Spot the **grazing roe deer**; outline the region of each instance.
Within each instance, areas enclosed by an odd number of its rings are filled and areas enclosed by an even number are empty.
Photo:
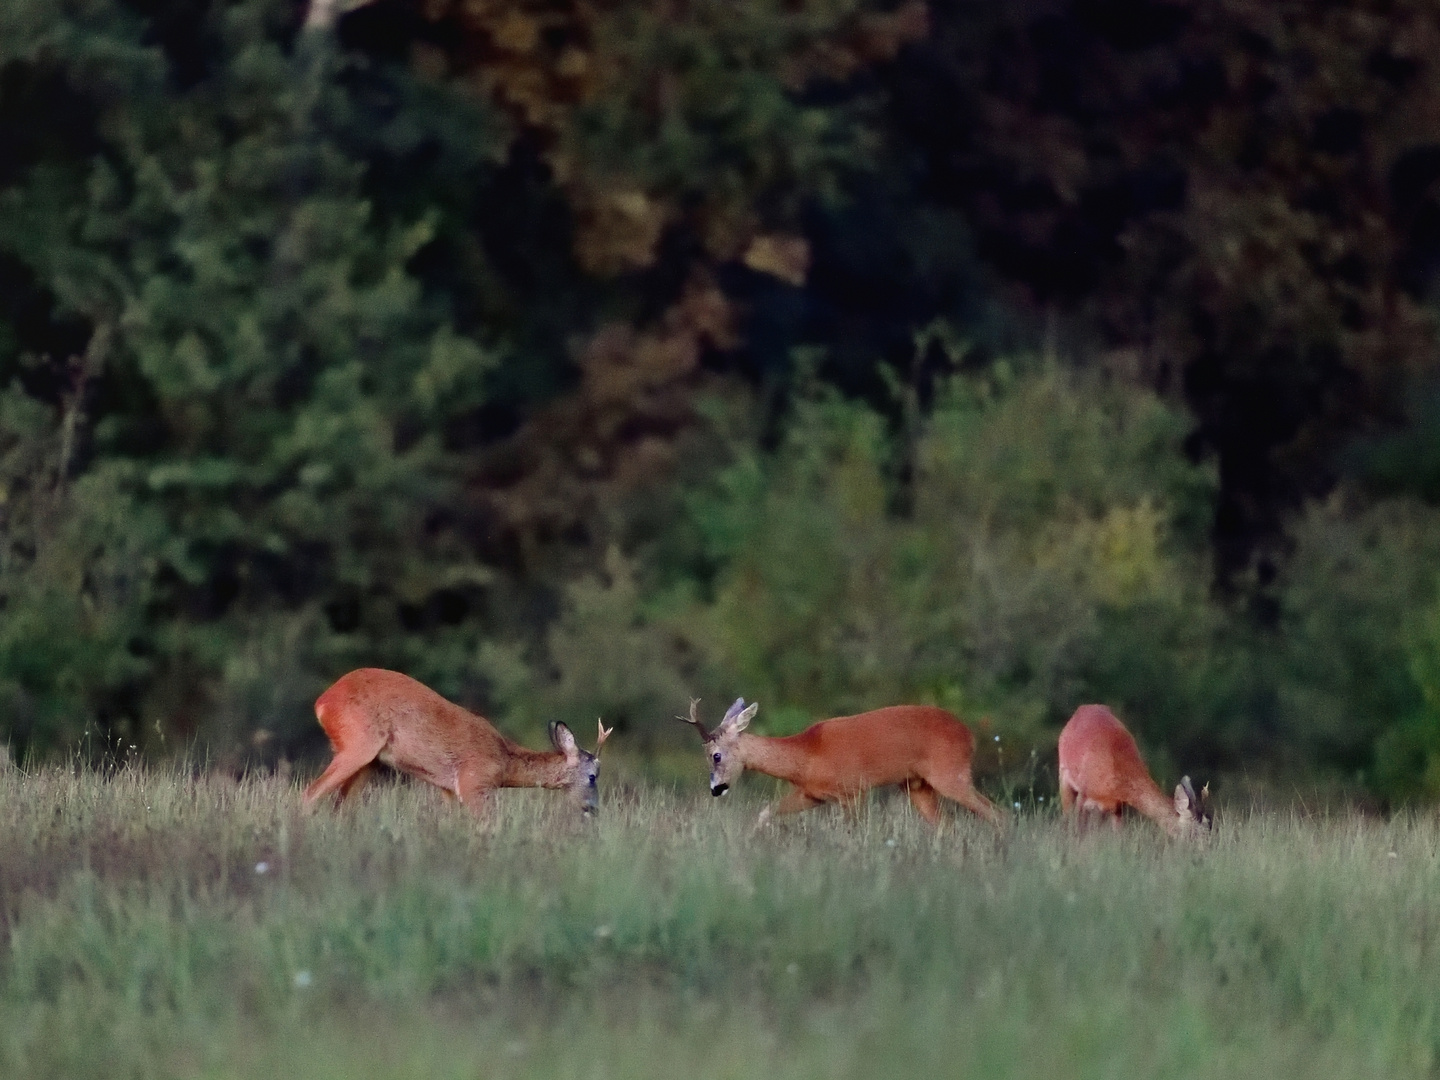
[[[1118,830],[1122,805],[1128,805],[1156,822],[1171,836],[1194,834],[1210,827],[1212,821],[1208,805],[1208,785],[1198,796],[1187,775],[1176,788],[1173,799],[1167,799],[1146,769],[1133,736],[1106,706],[1092,704],[1079,707],[1062,730],[1058,745],[1061,802],[1064,813],[1096,811],[1109,815]]]
[[[306,806],[332,791],[341,802],[378,762],[435,785],[478,812],[487,793],[501,787],[533,787],[568,790],[585,814],[593,813],[598,807],[597,785],[600,749],[612,730],[600,723],[595,755],[582,750],[565,724],[553,721],[548,728],[554,751],[532,751],[509,740],[486,720],[454,704],[421,683],[399,672],[370,668],[353,670],[339,679],[316,700],[315,713],[336,754],[327,768],[303,793]]]
[[[852,805],[870,788],[894,784],[905,788],[915,809],[932,825],[940,821],[939,794],[955,801],[996,825],[1001,819],[1000,811],[973,787],[971,772],[974,743],[970,730],[949,712],[933,706],[893,706],[818,722],[793,737],[766,737],[744,733],[759,704],[746,706],[743,699],[737,699],[714,732],[708,732],[696,716],[698,702],[692,700],[689,717],[676,717],[698,729],[711,762],[711,795],[722,796],[747,768],[790,782],[795,789],[761,813],[758,824],[764,824],[772,815],[799,812],[831,801]]]

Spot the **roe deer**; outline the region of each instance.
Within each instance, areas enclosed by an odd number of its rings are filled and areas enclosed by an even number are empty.
[[[795,787],[772,807],[765,807],[757,824],[763,825],[772,815],[799,812],[827,802],[855,803],[869,788],[894,784],[904,788],[916,810],[932,825],[940,819],[939,794],[955,801],[996,825],[1002,817],[997,809],[973,787],[971,774],[974,740],[968,728],[946,710],[930,706],[893,706],[818,722],[793,737],[764,737],[743,732],[757,711],[758,703],[746,707],[743,699],[737,699],[714,732],[708,732],[696,716],[697,702],[692,700],[689,717],[676,717],[694,726],[702,737],[711,763],[711,795],[722,796],[747,768],[790,782]]]
[[[1194,834],[1210,828],[1212,819],[1208,804],[1208,784],[1198,796],[1187,775],[1176,788],[1173,799],[1167,799],[1144,765],[1134,738],[1106,706],[1092,704],[1079,707],[1061,732],[1058,745],[1061,802],[1064,813],[1098,811],[1112,816],[1112,823],[1119,829],[1121,808],[1126,804],[1155,821],[1171,836]]]
[[[552,722],[548,728],[555,751],[532,751],[509,740],[484,719],[454,704],[419,682],[394,670],[357,669],[341,677],[316,700],[315,713],[336,754],[324,772],[306,788],[302,799],[307,806],[332,791],[340,802],[364,779],[377,761],[437,786],[478,813],[488,792],[501,787],[535,787],[568,790],[585,815],[593,813],[598,807],[597,784],[600,748],[612,732],[600,723],[595,755],[581,749],[564,723]]]

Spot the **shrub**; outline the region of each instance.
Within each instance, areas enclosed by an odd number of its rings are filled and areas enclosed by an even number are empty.
[[[663,564],[614,560],[608,583],[580,582],[566,592],[559,621],[521,677],[508,683],[515,708],[581,711],[579,702],[624,714],[634,729],[652,731],[683,705],[687,688],[721,702],[739,694],[762,703],[756,730],[784,734],[818,718],[904,701],[935,702],[1037,749],[1082,700],[1107,700],[1147,738],[1222,760],[1239,738],[1232,713],[1244,657],[1230,620],[1209,598],[1205,545],[1214,478],[1182,454],[1185,419],[1149,395],[1055,368],[1016,373],[1003,368],[992,378],[954,378],[910,431],[897,432],[874,409],[823,390],[797,401],[779,446],[767,451],[753,436],[734,439],[729,460],[681,500],[688,511],[672,532],[694,539],[688,559],[675,557],[673,536]]]
[[[1294,530],[1295,551],[1283,583],[1282,602],[1286,665],[1280,689],[1284,732],[1298,761],[1319,763],[1365,781],[1377,792],[1395,798],[1440,794],[1436,781],[1440,750],[1436,657],[1440,654],[1440,594],[1435,568],[1440,565],[1440,511],[1405,497],[1364,504],[1342,495],[1313,506]]]

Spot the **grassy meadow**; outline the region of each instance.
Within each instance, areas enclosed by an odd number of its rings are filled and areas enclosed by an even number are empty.
[[[1168,843],[1145,821],[1076,837],[1044,807],[1021,814],[1000,834],[959,813],[932,832],[900,798],[875,797],[855,818],[822,809],[755,834],[751,826],[767,784],[747,779],[736,797],[717,803],[693,787],[611,783],[598,821],[580,821],[558,795],[503,792],[480,822],[420,785],[378,784],[340,812],[301,813],[298,781],[135,768],[104,775],[60,769],[0,773],[0,1075],[11,1077],[577,1078],[974,1076],[979,1077],[1421,1077],[1440,1069],[1440,825],[1433,815],[1394,818],[1228,810],[1206,847]]]

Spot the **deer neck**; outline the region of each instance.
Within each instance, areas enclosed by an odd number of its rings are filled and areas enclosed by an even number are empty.
[[[1155,821],[1167,832],[1173,835],[1180,831],[1180,822],[1172,799],[1166,797],[1157,784],[1148,776],[1133,782],[1126,801],[1136,810]]]
[[[798,784],[807,770],[810,754],[796,736],[782,737],[769,737],[743,733],[738,737],[737,752],[744,768]]]
[[[510,743],[507,749],[499,787],[529,787],[555,789],[565,787],[567,780],[567,767],[564,755],[557,751],[536,751]]]

